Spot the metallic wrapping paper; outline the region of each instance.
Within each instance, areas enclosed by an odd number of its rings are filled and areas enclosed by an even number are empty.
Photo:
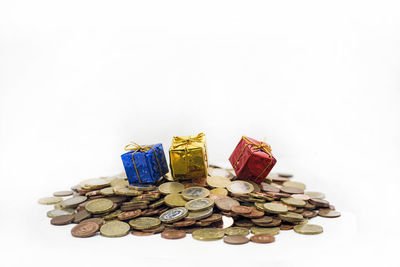
[[[248,137],[242,137],[242,138],[231,155],[229,159],[238,178],[245,179],[259,183],[263,182],[265,178],[270,172],[276,163],[276,160],[271,153],[271,149],[268,145],[264,143]]]
[[[162,144],[156,144],[149,147],[152,148],[146,151],[134,150],[128,152],[122,155],[121,156],[127,177],[130,184],[145,184],[154,183],[158,181],[160,177],[168,173],[168,165],[165,156]]]
[[[172,176],[177,180],[190,179],[202,177],[206,177],[208,164],[207,159],[207,154],[205,136],[203,133],[201,133],[195,136],[188,136],[174,137],[171,147],[169,151],[170,159],[170,165]]]

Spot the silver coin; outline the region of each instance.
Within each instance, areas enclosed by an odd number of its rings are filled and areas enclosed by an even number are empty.
[[[188,219],[199,220],[206,218],[212,215],[213,213],[213,207],[211,207],[206,209],[198,211],[190,211],[187,216],[186,218]]]
[[[87,200],[87,197],[85,196],[78,196],[74,197],[71,198],[67,199],[66,199],[60,203],[61,207],[66,208],[70,208],[74,207]]]
[[[177,221],[187,216],[188,212],[186,208],[182,207],[178,207],[168,210],[161,214],[159,218],[160,220],[161,221],[165,223],[172,223]]]
[[[205,188],[201,187],[190,187],[186,189],[182,192],[183,199],[184,197],[187,201],[188,200],[207,197],[209,194],[209,190]]]

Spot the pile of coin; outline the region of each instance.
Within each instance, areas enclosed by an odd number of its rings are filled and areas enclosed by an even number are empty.
[[[272,243],[280,232],[293,229],[296,233],[309,235],[323,233],[323,228],[318,225],[308,223],[309,220],[317,216],[328,218],[340,217],[340,213],[326,200],[323,193],[306,190],[305,184],[291,179],[293,175],[286,173],[270,174],[262,184],[236,179],[231,170],[211,165],[208,177],[186,181],[174,181],[171,176],[167,175],[155,185],[129,185],[124,173],[113,177],[104,177],[82,181],[79,185],[73,186],[70,191],[57,191],[52,196],[39,199],[39,204],[54,205],[54,209],[47,212],[51,225],[77,224],[70,230],[73,237],[90,237],[99,234],[106,237],[120,237],[131,233],[136,236],[145,236],[160,233],[163,239],[181,239],[190,233],[195,240],[208,241],[223,239],[226,244],[244,244],[250,241],[257,243]]]

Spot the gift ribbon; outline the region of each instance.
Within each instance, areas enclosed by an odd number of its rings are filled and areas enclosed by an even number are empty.
[[[142,183],[134,158],[134,154],[138,152],[144,152],[148,151],[152,149],[154,150],[156,160],[159,168],[160,174],[161,175],[162,173],[161,166],[158,159],[156,151],[153,147],[153,145],[149,146],[141,146],[134,142],[132,142],[124,147],[125,151],[134,151],[132,154],[132,159],[138,178],[139,182]]]
[[[271,157],[272,157],[271,150],[272,150],[270,146],[267,144],[263,142],[259,142],[259,144],[257,144],[253,142],[246,137],[242,135],[242,139],[245,141],[246,145],[244,145],[237,159],[234,164],[233,164],[236,169],[238,162],[243,154],[245,148],[250,145],[252,149],[258,149],[265,152],[266,153]],[[271,160],[263,170],[256,178],[260,177],[263,173],[267,170],[271,163]]]
[[[185,158],[187,171],[185,172],[188,173],[189,171],[189,164],[188,160],[190,153],[190,152],[187,147],[193,143],[201,143],[205,135],[204,133],[200,133],[196,136],[182,137],[174,137],[173,139],[173,143],[171,147],[171,149],[175,149],[181,147],[181,146],[185,146],[184,149],[185,154],[184,156]]]

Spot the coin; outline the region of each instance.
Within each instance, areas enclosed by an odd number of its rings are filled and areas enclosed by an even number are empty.
[[[230,180],[230,179],[220,176],[209,176],[206,181],[209,186],[216,188],[224,188],[228,186],[231,181]]]
[[[53,193],[53,196],[58,197],[62,197],[69,196],[73,194],[73,191],[69,190],[65,190],[67,191],[58,191]]]
[[[160,219],[151,217],[138,217],[140,218],[133,219],[129,221],[129,225],[133,227],[133,228],[137,230],[148,229],[156,227],[160,225],[161,223]]]
[[[112,221],[105,223],[102,227],[101,225],[100,231],[101,235],[108,237],[121,237],[127,235],[130,229],[130,225],[127,223],[120,221],[118,221],[114,220],[116,221]]]
[[[277,173],[278,175],[278,176],[282,177],[289,178],[293,177],[293,174],[281,172]]]
[[[293,181],[287,181],[283,183],[283,186],[286,187],[293,187],[298,188],[302,190],[305,190],[306,189],[306,185],[304,183]]]
[[[186,205],[187,201],[179,194],[173,193],[175,194],[170,194],[166,196],[165,196],[164,200],[166,205],[167,205],[170,207],[183,207]]]
[[[91,190],[104,188],[105,187],[110,186],[111,180],[110,178],[106,177],[100,177],[102,178],[97,178],[89,179],[85,180],[80,183],[81,187],[88,188]]]
[[[158,187],[158,188],[161,193],[163,194],[167,194],[178,193],[182,192],[185,188],[183,184],[176,182],[167,182],[162,184]]]
[[[310,197],[308,195],[304,194],[292,194],[291,197],[293,198],[300,199],[306,201],[310,199]]]
[[[329,208],[329,202],[323,199],[315,198],[311,198],[309,201],[309,202],[317,207]]]
[[[99,225],[99,227],[100,227],[106,223],[106,221],[104,219],[100,218],[88,218],[90,219],[86,219],[81,222],[81,223],[86,222],[93,222]]]
[[[212,195],[222,196],[226,196],[228,195],[228,191],[224,188],[215,188],[211,190],[210,189],[210,194],[209,198]]]
[[[250,239],[252,242],[257,243],[265,244],[266,243],[271,243],[275,241],[275,237],[271,235],[265,234],[258,234],[251,236]]]
[[[195,231],[192,233],[192,237],[197,240],[204,241],[210,241],[217,240],[223,238],[225,234],[223,230],[219,230],[214,228],[203,228],[205,229],[200,229]]]
[[[76,212],[75,211],[74,209],[70,209],[66,208],[68,209],[54,209],[47,212],[47,216],[50,218],[52,218],[63,215],[72,215]]]
[[[191,219],[184,219],[186,220],[177,221],[179,222],[174,222],[173,225],[175,227],[186,227],[194,225],[196,222],[195,220]]]
[[[268,216],[262,216],[264,217],[252,219],[251,221],[255,224],[260,226],[264,226],[263,225],[271,223],[273,220],[273,218]]]
[[[116,194],[122,196],[137,196],[142,194],[142,192],[132,188],[130,188],[126,186],[127,187],[122,187],[114,188],[115,195]]]
[[[318,212],[314,211],[306,210],[302,212],[302,216],[305,218],[312,218],[318,215]]]
[[[128,220],[133,219],[140,216],[141,215],[141,211],[139,208],[138,210],[128,211],[123,212],[121,213],[117,216],[119,220]]]
[[[287,212],[288,210],[286,206],[282,204],[272,203],[265,203],[264,206],[265,211],[267,211],[269,213],[278,214]]]
[[[300,199],[295,198],[291,197],[287,198],[281,198],[281,200],[284,204],[289,205],[296,207],[302,207],[306,206],[306,202]]]
[[[280,228],[278,227],[267,228],[265,227],[258,227],[254,226],[250,228],[251,233],[256,234],[254,235],[261,234],[276,235],[280,233]]]
[[[204,222],[209,222],[211,223],[216,222],[222,220],[222,216],[223,217],[221,214],[215,213],[211,215],[211,216],[201,220]]]
[[[64,201],[60,202],[61,207],[66,208],[73,208],[87,200],[87,197],[85,196],[76,196],[71,198],[63,200]]]
[[[206,198],[201,198],[199,199],[195,199],[190,201],[185,204],[185,208],[188,210],[192,211],[201,210],[208,208],[214,205],[214,201],[212,199]]]
[[[165,230],[161,233],[161,237],[167,239],[180,239],[185,237],[186,236],[186,232],[185,231],[170,229],[166,230]]]
[[[152,232],[135,231],[133,231],[131,232],[131,233],[136,236],[150,236],[155,234]]]
[[[209,168],[208,171],[209,176],[219,176],[224,177],[230,179],[232,179],[234,176],[230,171],[222,168]]]
[[[252,184],[251,183],[239,180],[238,180],[231,182],[227,187],[228,191],[235,194],[245,194],[253,192],[254,188]]]
[[[227,236],[223,239],[225,243],[230,244],[245,244],[249,242],[249,239],[247,237],[240,235],[229,235],[231,236]]]
[[[252,207],[242,206],[234,206],[230,209],[237,214],[241,215],[246,214],[250,214],[252,211],[253,210]]]
[[[247,236],[249,234],[249,230],[247,228],[241,227],[229,227],[224,230],[226,235],[231,236],[231,235],[238,236],[236,235]]]
[[[272,192],[276,193],[280,192],[280,189],[274,186],[272,186],[268,184],[263,182],[262,184],[261,182],[261,189],[266,192]]]
[[[74,215],[62,215],[55,217],[51,219],[50,223],[53,225],[64,225],[72,223],[72,222],[74,219]]]
[[[292,212],[288,212],[284,214],[279,214],[279,218],[284,221],[293,223],[294,222],[299,222],[304,220],[302,219],[304,219],[302,215],[297,213]]]
[[[80,223],[82,221],[91,217],[91,215],[88,211],[84,210],[82,210],[80,211],[75,214],[74,215],[74,221],[72,222],[76,223]]]
[[[294,226],[294,230],[296,233],[309,235],[318,234],[322,233],[323,232],[323,228],[321,226],[312,224],[306,224],[302,225],[298,225]]]
[[[129,184],[128,187],[129,189],[133,189],[139,191],[152,191],[156,189],[156,186],[152,184]]]
[[[109,211],[113,208],[114,204],[113,201],[107,199],[101,198],[102,199],[97,199],[89,201],[85,206],[85,209],[89,212],[93,214],[98,214],[105,213]]]
[[[329,218],[333,218],[340,217],[341,215],[341,213],[335,210],[327,209],[320,209],[318,213],[319,216]]]
[[[178,221],[182,219],[188,215],[188,211],[186,208],[182,207],[178,207],[166,211],[160,215],[159,220],[165,223],[172,223]]]
[[[307,195],[311,198],[315,198],[324,199],[325,197],[325,195],[323,193],[319,192],[310,191],[307,191],[303,193]]]
[[[277,176],[269,178],[271,179],[271,181],[279,183],[289,181],[289,179],[284,177]]]
[[[89,222],[82,222],[75,226],[71,229],[71,234],[75,237],[89,237],[95,235],[96,233],[99,229],[100,228],[98,224],[94,222]]]
[[[204,198],[208,196],[210,192],[209,191],[208,189],[201,187],[188,187],[190,188],[186,188],[182,193],[183,198],[187,200],[190,200],[200,198]]]
[[[296,187],[291,187],[283,186],[283,187],[279,189],[284,193],[293,194],[303,194],[304,192],[303,190]]]
[[[259,218],[264,216],[264,211],[261,211],[254,207],[251,207],[251,213],[247,214],[240,214],[243,216],[249,218]]]
[[[235,221],[235,225],[239,227],[249,228],[253,226],[254,225],[250,220],[246,219],[239,219],[241,220]]]
[[[59,203],[63,200],[61,197],[43,197],[38,200],[38,203],[44,205],[51,205]]]
[[[200,220],[211,216],[213,211],[213,207],[211,207],[206,209],[197,211],[192,211],[188,212],[187,219]]]
[[[292,230],[294,226],[290,224],[281,224],[280,226],[280,230]]]
[[[229,197],[224,197],[215,200],[215,204],[220,210],[227,211],[231,211],[232,207],[236,206],[240,206],[240,203],[236,200],[233,199]]]
[[[111,196],[115,194],[114,191],[115,190],[111,187],[108,187],[101,189],[100,192],[102,195],[107,196]]]
[[[148,229],[144,229],[140,230],[143,232],[153,233],[153,234],[162,232],[163,230],[164,232],[165,226],[161,224],[159,226],[152,228]]]

